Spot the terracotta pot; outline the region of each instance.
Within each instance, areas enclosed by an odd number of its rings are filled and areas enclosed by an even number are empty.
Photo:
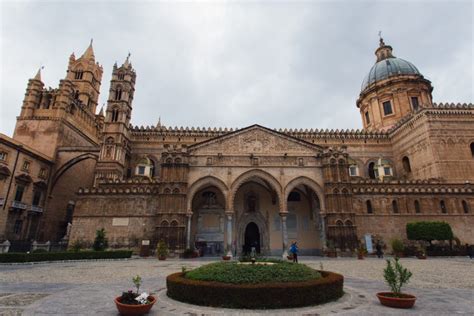
[[[420,259],[427,259],[426,255],[417,255],[417,258]]]
[[[336,258],[337,256],[337,251],[328,250],[327,252],[326,250],[326,255],[327,257]]]
[[[166,256],[159,256],[158,259],[161,260],[166,260]]]
[[[358,258],[359,260],[363,260],[364,259],[364,255],[360,254],[358,254]]]
[[[288,261],[289,260],[293,260],[293,257],[291,256],[287,256]]]
[[[124,316],[136,316],[145,314],[149,312],[157,300],[152,296],[150,294],[149,299],[151,302],[150,304],[142,305],[132,305],[124,304],[120,303],[121,297],[121,296],[115,298],[115,300],[116,306],[120,314]]]
[[[226,261],[230,260],[232,258],[229,256],[222,256],[222,259]]]
[[[381,304],[385,306],[397,308],[406,308],[404,309],[412,308],[415,303],[416,299],[416,297],[412,295],[408,294],[401,294],[400,293],[401,297],[395,297],[393,292],[381,292],[376,294]]]

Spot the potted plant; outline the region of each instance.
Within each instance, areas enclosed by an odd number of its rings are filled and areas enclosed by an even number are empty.
[[[367,250],[364,245],[361,244],[358,248],[357,251],[357,255],[359,260],[363,260],[364,258],[367,254]]]
[[[415,303],[416,297],[412,295],[403,293],[401,291],[402,286],[408,282],[412,275],[412,273],[402,266],[399,262],[399,258],[395,258],[393,262],[391,260],[387,260],[387,266],[384,270],[384,278],[391,290],[391,292],[381,292],[376,294],[381,304],[386,306],[398,308],[411,308]]]
[[[155,297],[149,295],[145,292],[139,294],[139,289],[142,281],[141,277],[138,275],[132,278],[132,281],[136,288],[136,293],[131,290],[127,292],[123,292],[121,296],[115,298],[115,303],[118,310],[121,315],[127,316],[131,316],[142,315],[148,313],[154,305],[156,301]]]
[[[293,260],[293,255],[294,254],[290,253],[287,255],[287,259],[291,261]]]
[[[160,240],[157,246],[157,251],[156,251],[158,259],[161,260],[166,260],[166,258],[168,254],[169,253],[168,248],[166,244],[163,240]]]
[[[419,259],[425,259],[427,258],[426,253],[426,248],[423,246],[419,246],[418,251],[417,249],[416,257]]]

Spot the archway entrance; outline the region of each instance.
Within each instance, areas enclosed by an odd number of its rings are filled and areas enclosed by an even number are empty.
[[[253,246],[254,247],[255,247],[257,253],[260,253],[260,234],[259,229],[257,224],[253,222],[251,222],[246,226],[245,233],[245,239],[244,237],[245,242],[243,246],[243,252],[246,253],[250,253]]]

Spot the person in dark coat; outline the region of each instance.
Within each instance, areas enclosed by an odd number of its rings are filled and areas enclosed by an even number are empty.
[[[468,255],[470,259],[473,259],[474,257],[474,246],[467,244],[466,245],[466,250]]]
[[[383,254],[382,247],[380,243],[377,243],[376,246],[376,254],[378,258],[383,258]]]

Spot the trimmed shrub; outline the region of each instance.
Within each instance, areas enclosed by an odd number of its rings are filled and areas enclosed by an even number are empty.
[[[103,228],[101,229],[96,231],[96,235],[92,248],[96,251],[103,251],[108,248],[108,240],[106,237],[105,229]]]
[[[73,252],[55,252],[23,253],[8,253],[0,254],[0,262],[5,263],[39,262],[44,261],[60,261],[67,260],[102,259],[111,259],[130,258],[132,254],[132,251],[124,250],[118,251],[95,251]]]
[[[424,240],[430,242],[430,243],[434,240],[449,240],[453,239],[453,233],[451,228],[449,224],[445,222],[429,221],[422,221],[420,222],[408,223],[406,226],[406,230],[408,239],[413,240]]]
[[[239,284],[233,284],[210,281],[205,281],[193,280],[186,278],[184,273],[176,273],[172,274],[167,277],[167,295],[176,300],[193,304],[205,306],[256,309],[269,309],[299,307],[320,304],[335,300],[343,296],[343,276],[335,273],[323,271],[318,271],[322,276],[321,278],[307,281],[297,282],[275,283]]]
[[[402,241],[398,239],[393,239],[391,242],[391,246],[393,251],[395,254],[399,254],[403,253],[404,249],[404,245]]]

